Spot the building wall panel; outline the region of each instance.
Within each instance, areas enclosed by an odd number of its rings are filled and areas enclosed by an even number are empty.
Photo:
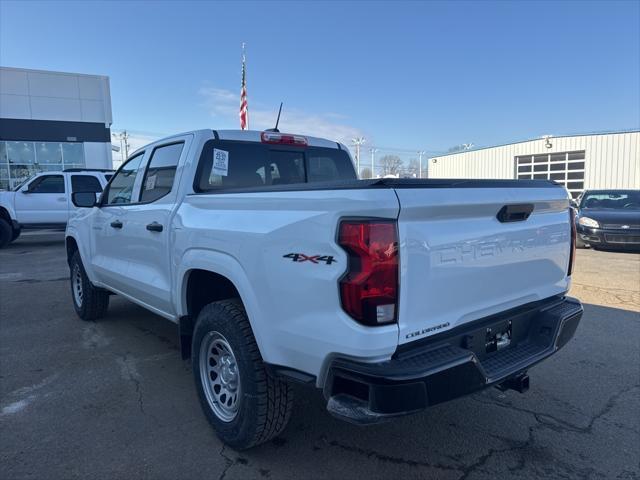
[[[586,135],[550,138],[551,148],[546,148],[544,139],[540,139],[472,151],[456,153],[429,159],[429,178],[475,178],[510,179],[515,178],[515,156],[545,154],[585,150],[585,188],[629,188],[640,189],[640,132],[632,132]]]

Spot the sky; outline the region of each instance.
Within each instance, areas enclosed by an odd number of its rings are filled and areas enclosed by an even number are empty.
[[[203,128],[240,128],[238,119],[242,41],[247,44],[247,84],[251,129],[272,128],[280,101],[284,104],[280,130],[327,137],[347,143],[356,136],[365,136],[367,146],[381,146],[439,153],[466,142],[486,146],[533,138],[548,134],[555,135],[640,128],[640,1],[499,2],[231,2],[96,2],[14,1],[0,0],[0,65],[4,66],[108,75],[110,79],[114,130],[128,129],[137,143],[182,131]]]

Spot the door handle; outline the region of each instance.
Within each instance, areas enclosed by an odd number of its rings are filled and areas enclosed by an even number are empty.
[[[162,232],[163,230],[163,226],[155,221],[151,223],[147,225],[146,224],[146,229],[150,231],[157,232]]]
[[[121,229],[123,227],[123,223],[121,221],[117,220],[110,223],[110,226],[117,229]]]
[[[517,222],[522,221],[526,221],[534,209],[534,204],[512,204],[510,205],[504,205],[499,211],[496,216],[499,221],[503,223]]]

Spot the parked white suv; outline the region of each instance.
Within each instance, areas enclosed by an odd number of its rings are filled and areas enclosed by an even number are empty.
[[[96,204],[94,194],[75,193],[76,203],[93,208],[81,209],[68,222],[66,237],[73,304],[80,318],[93,321],[106,313],[110,294],[118,294],[178,324],[182,354],[191,359],[197,389],[205,414],[223,441],[237,449],[252,447],[277,435],[286,426],[292,406],[291,380],[321,388],[330,414],[360,425],[419,411],[429,406],[493,385],[524,391],[528,388],[527,370],[565,345],[574,334],[582,314],[581,303],[568,297],[575,244],[575,229],[566,189],[552,182],[535,180],[431,180],[397,179],[357,180],[347,148],[329,140],[275,132],[201,130],[163,139],[139,150],[120,168]]]
[[[11,242],[18,238],[23,228],[64,228],[71,212],[77,208],[72,202],[71,197],[73,192],[90,192],[101,193],[113,174],[113,170],[73,169],[67,169],[63,171],[42,172],[24,182],[12,191],[0,191],[0,248],[4,248]]]

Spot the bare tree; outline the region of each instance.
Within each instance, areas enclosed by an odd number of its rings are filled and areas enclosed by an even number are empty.
[[[419,163],[417,159],[413,158],[414,159],[410,159],[408,165],[406,169],[406,174],[411,177],[417,178],[419,174],[420,166],[419,168]]]
[[[399,175],[402,169],[403,163],[400,157],[396,155],[385,155],[379,161],[381,168],[383,176],[388,175]]]
[[[370,168],[366,167],[362,169],[361,168],[360,177],[362,179],[371,179],[372,177],[372,173]]]

